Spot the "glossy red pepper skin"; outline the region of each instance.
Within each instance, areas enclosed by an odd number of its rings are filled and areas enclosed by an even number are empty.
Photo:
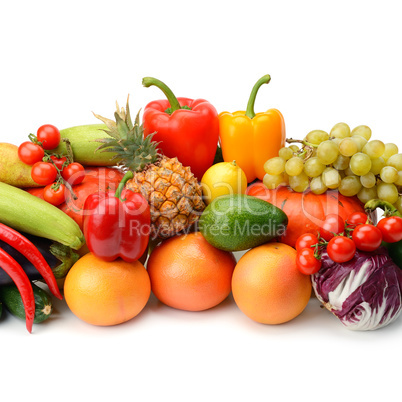
[[[20,292],[23,303],[25,309],[26,321],[26,327],[31,334],[35,315],[35,302],[34,295],[31,283],[27,275],[19,263],[1,248],[0,249],[0,266],[11,278],[14,282]]]
[[[212,165],[215,155],[218,143],[219,133],[219,123],[218,114],[214,106],[204,99],[193,99],[178,97],[177,99],[181,107],[186,106],[192,110],[180,109],[174,111],[171,115],[165,112],[171,106],[169,100],[159,100],[148,103],[144,109],[143,118],[144,130],[145,136],[155,133],[153,137],[154,141],[160,142],[158,148],[162,150],[164,155],[171,158],[176,157],[185,166],[190,166],[192,173],[200,180],[207,169]]]
[[[151,219],[149,205],[145,198],[140,193],[135,193],[129,190],[124,190],[121,194],[122,199],[116,196],[114,192],[100,193],[91,194],[87,198],[84,205],[84,219],[83,229],[88,248],[94,255],[103,260],[108,261],[113,261],[119,257],[128,262],[132,262],[139,259],[144,252],[148,245],[150,230]]]
[[[58,287],[57,282],[51,268],[35,245],[24,236],[15,230],[1,223],[0,224],[0,239],[12,247],[27,258],[27,260],[31,262],[43,277],[53,295],[61,300],[62,296]]]

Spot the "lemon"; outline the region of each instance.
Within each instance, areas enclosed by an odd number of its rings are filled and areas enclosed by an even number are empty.
[[[234,162],[220,162],[210,167],[204,174],[202,178],[201,183],[204,199],[204,201],[207,205],[217,198],[225,195],[244,194],[247,187],[247,179],[243,170]]]

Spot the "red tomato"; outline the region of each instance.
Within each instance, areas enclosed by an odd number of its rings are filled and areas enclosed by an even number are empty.
[[[67,158],[65,157],[57,158],[56,156],[52,155],[49,157],[51,158],[53,162],[59,170],[61,170],[63,169],[63,165],[67,160]]]
[[[67,189],[66,192],[66,200],[63,204],[59,205],[59,208],[68,215],[83,229],[83,217],[85,213],[84,209],[84,203],[88,195],[96,192],[115,191],[123,176],[123,172],[116,168],[98,167],[86,168],[85,171],[85,177],[82,183],[73,186],[74,194],[78,197],[74,200],[71,194]],[[27,190],[32,194],[43,199],[44,186],[40,188],[32,188]]]
[[[329,256],[334,262],[341,263],[349,261],[353,258],[356,252],[356,246],[353,240],[347,237],[343,236],[334,236],[329,242],[327,246],[327,252]]]
[[[368,224],[364,224],[362,225],[358,225],[353,231],[352,238],[356,246],[359,250],[366,251],[373,251],[377,249],[381,245],[382,239],[382,234],[380,230],[375,226]]]
[[[55,126],[48,124],[44,125],[42,125],[37,131],[37,139],[42,143],[42,147],[46,150],[50,150],[55,148],[59,145],[60,141],[60,134],[59,130]]]
[[[32,165],[37,162],[41,161],[44,156],[44,149],[40,146],[39,145],[29,141],[28,141],[21,143],[18,149],[18,155],[20,160],[24,163],[28,165]]]
[[[74,162],[63,168],[62,172],[62,176],[65,181],[69,182],[70,185],[75,185],[79,184],[84,180],[85,174],[85,169],[80,163]]]
[[[402,218],[395,216],[389,216],[391,217],[386,217],[380,220],[377,225],[377,228],[381,231],[384,242],[393,243],[402,240]]]
[[[296,265],[300,272],[306,275],[309,275],[317,273],[321,267],[321,261],[315,257],[314,250],[311,248],[305,248],[298,251],[296,258]]]
[[[361,212],[354,212],[347,218],[346,223],[349,226],[354,227],[360,224],[366,224],[368,219],[368,217],[365,213]]]
[[[31,175],[32,179],[37,183],[41,185],[45,186],[52,183],[56,180],[57,174],[57,169],[51,163],[43,162],[37,162],[32,166]]]
[[[60,184],[55,188],[53,188],[55,184],[55,183],[47,185],[44,189],[43,196],[44,200],[48,202],[53,205],[57,206],[61,204],[65,201],[65,193],[66,189],[64,184]]]
[[[343,219],[340,215],[334,214],[331,214],[327,215],[324,221],[319,230],[320,236],[323,238],[327,241],[334,237],[334,234],[338,234],[342,233],[345,229],[345,224]]]
[[[311,248],[318,243],[318,239],[317,236],[311,233],[306,233],[302,235],[297,239],[295,247],[297,251],[299,251],[304,248]]]

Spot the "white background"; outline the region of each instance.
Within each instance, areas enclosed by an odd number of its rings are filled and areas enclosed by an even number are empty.
[[[0,8],[0,140],[19,144],[42,124],[51,123],[61,128],[97,122],[91,111],[112,118],[116,99],[123,105],[129,93],[133,113],[163,94],[156,88],[142,88],[142,76],[153,76],[165,81],[178,96],[202,97],[213,103],[219,112],[244,109],[251,89],[258,78],[269,72],[273,81],[261,89],[256,102],[256,112],[275,107],[283,112],[289,137],[300,138],[313,129],[330,130],[335,123],[344,121],[352,127],[362,124],[370,125],[374,137],[401,145],[401,125],[402,61],[400,56],[402,29],[397,1],[213,1],[80,1],[63,2],[27,1],[2,2]],[[170,309],[153,298],[138,317],[123,325],[105,328],[91,326],[75,318],[63,303],[57,302],[54,317],[42,325],[35,325],[32,336],[27,333],[24,322],[9,316],[0,320],[0,399],[36,401],[46,400],[151,401],[266,401],[307,400],[314,401],[398,399],[400,392],[400,375],[402,319],[379,331],[359,333],[348,331],[328,312],[321,309],[313,299],[301,316],[282,326],[266,326],[252,322],[237,309],[231,296],[218,307],[205,312],[193,313]]]

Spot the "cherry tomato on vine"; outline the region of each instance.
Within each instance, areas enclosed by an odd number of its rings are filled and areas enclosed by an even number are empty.
[[[24,163],[28,165],[32,165],[37,162],[41,161],[44,156],[44,149],[40,146],[39,145],[29,141],[28,141],[21,143],[18,148],[18,156],[20,160]]]
[[[54,126],[49,124],[45,124],[40,127],[37,131],[37,139],[42,143],[42,147],[46,150],[50,150],[55,148],[59,145],[61,137],[60,134],[59,130]]]
[[[67,160],[67,158],[65,157],[57,158],[56,156],[52,155],[49,157],[51,158],[53,162],[59,170],[62,170],[63,166],[63,165]]]
[[[353,240],[347,237],[343,236],[334,236],[329,242],[327,246],[327,251],[328,255],[334,262],[341,263],[349,261],[353,258],[356,252],[356,246]]]
[[[74,162],[72,163],[71,163],[63,169],[61,174],[62,174],[63,179],[67,181],[70,185],[75,185],[79,184],[84,180],[85,176],[85,169],[80,163]]]
[[[48,202],[53,205],[57,206],[61,204],[65,201],[65,197],[66,195],[65,193],[66,189],[64,184],[61,184],[57,185],[55,183],[47,185],[44,189],[43,196],[44,200]],[[56,188],[53,187],[56,186]]]
[[[354,227],[360,224],[366,224],[368,219],[368,216],[363,212],[355,212],[348,216],[346,223],[349,227]]]
[[[382,239],[382,234],[380,230],[376,226],[368,224],[357,225],[352,234],[352,238],[356,246],[356,248],[362,251],[373,251],[377,249],[381,245]]]
[[[300,272],[306,275],[311,275],[317,273],[321,267],[321,261],[315,257],[314,249],[310,248],[304,248],[297,252],[296,261],[296,265]]]
[[[317,236],[311,233],[305,233],[298,238],[295,245],[296,250],[299,251],[304,248],[313,248],[312,246],[316,245],[318,243],[318,239]]]
[[[57,174],[57,169],[51,163],[43,162],[37,162],[32,166],[31,175],[32,179],[37,183],[45,186],[52,183],[56,180]]]
[[[345,223],[342,217],[336,214],[328,214],[325,218],[325,219],[319,230],[320,236],[326,240],[327,241],[334,237],[334,233],[337,234],[342,233],[345,229]]]
[[[393,243],[402,240],[402,218],[395,216],[390,216],[382,219],[378,222],[377,227],[381,232],[384,241],[389,243]]]

